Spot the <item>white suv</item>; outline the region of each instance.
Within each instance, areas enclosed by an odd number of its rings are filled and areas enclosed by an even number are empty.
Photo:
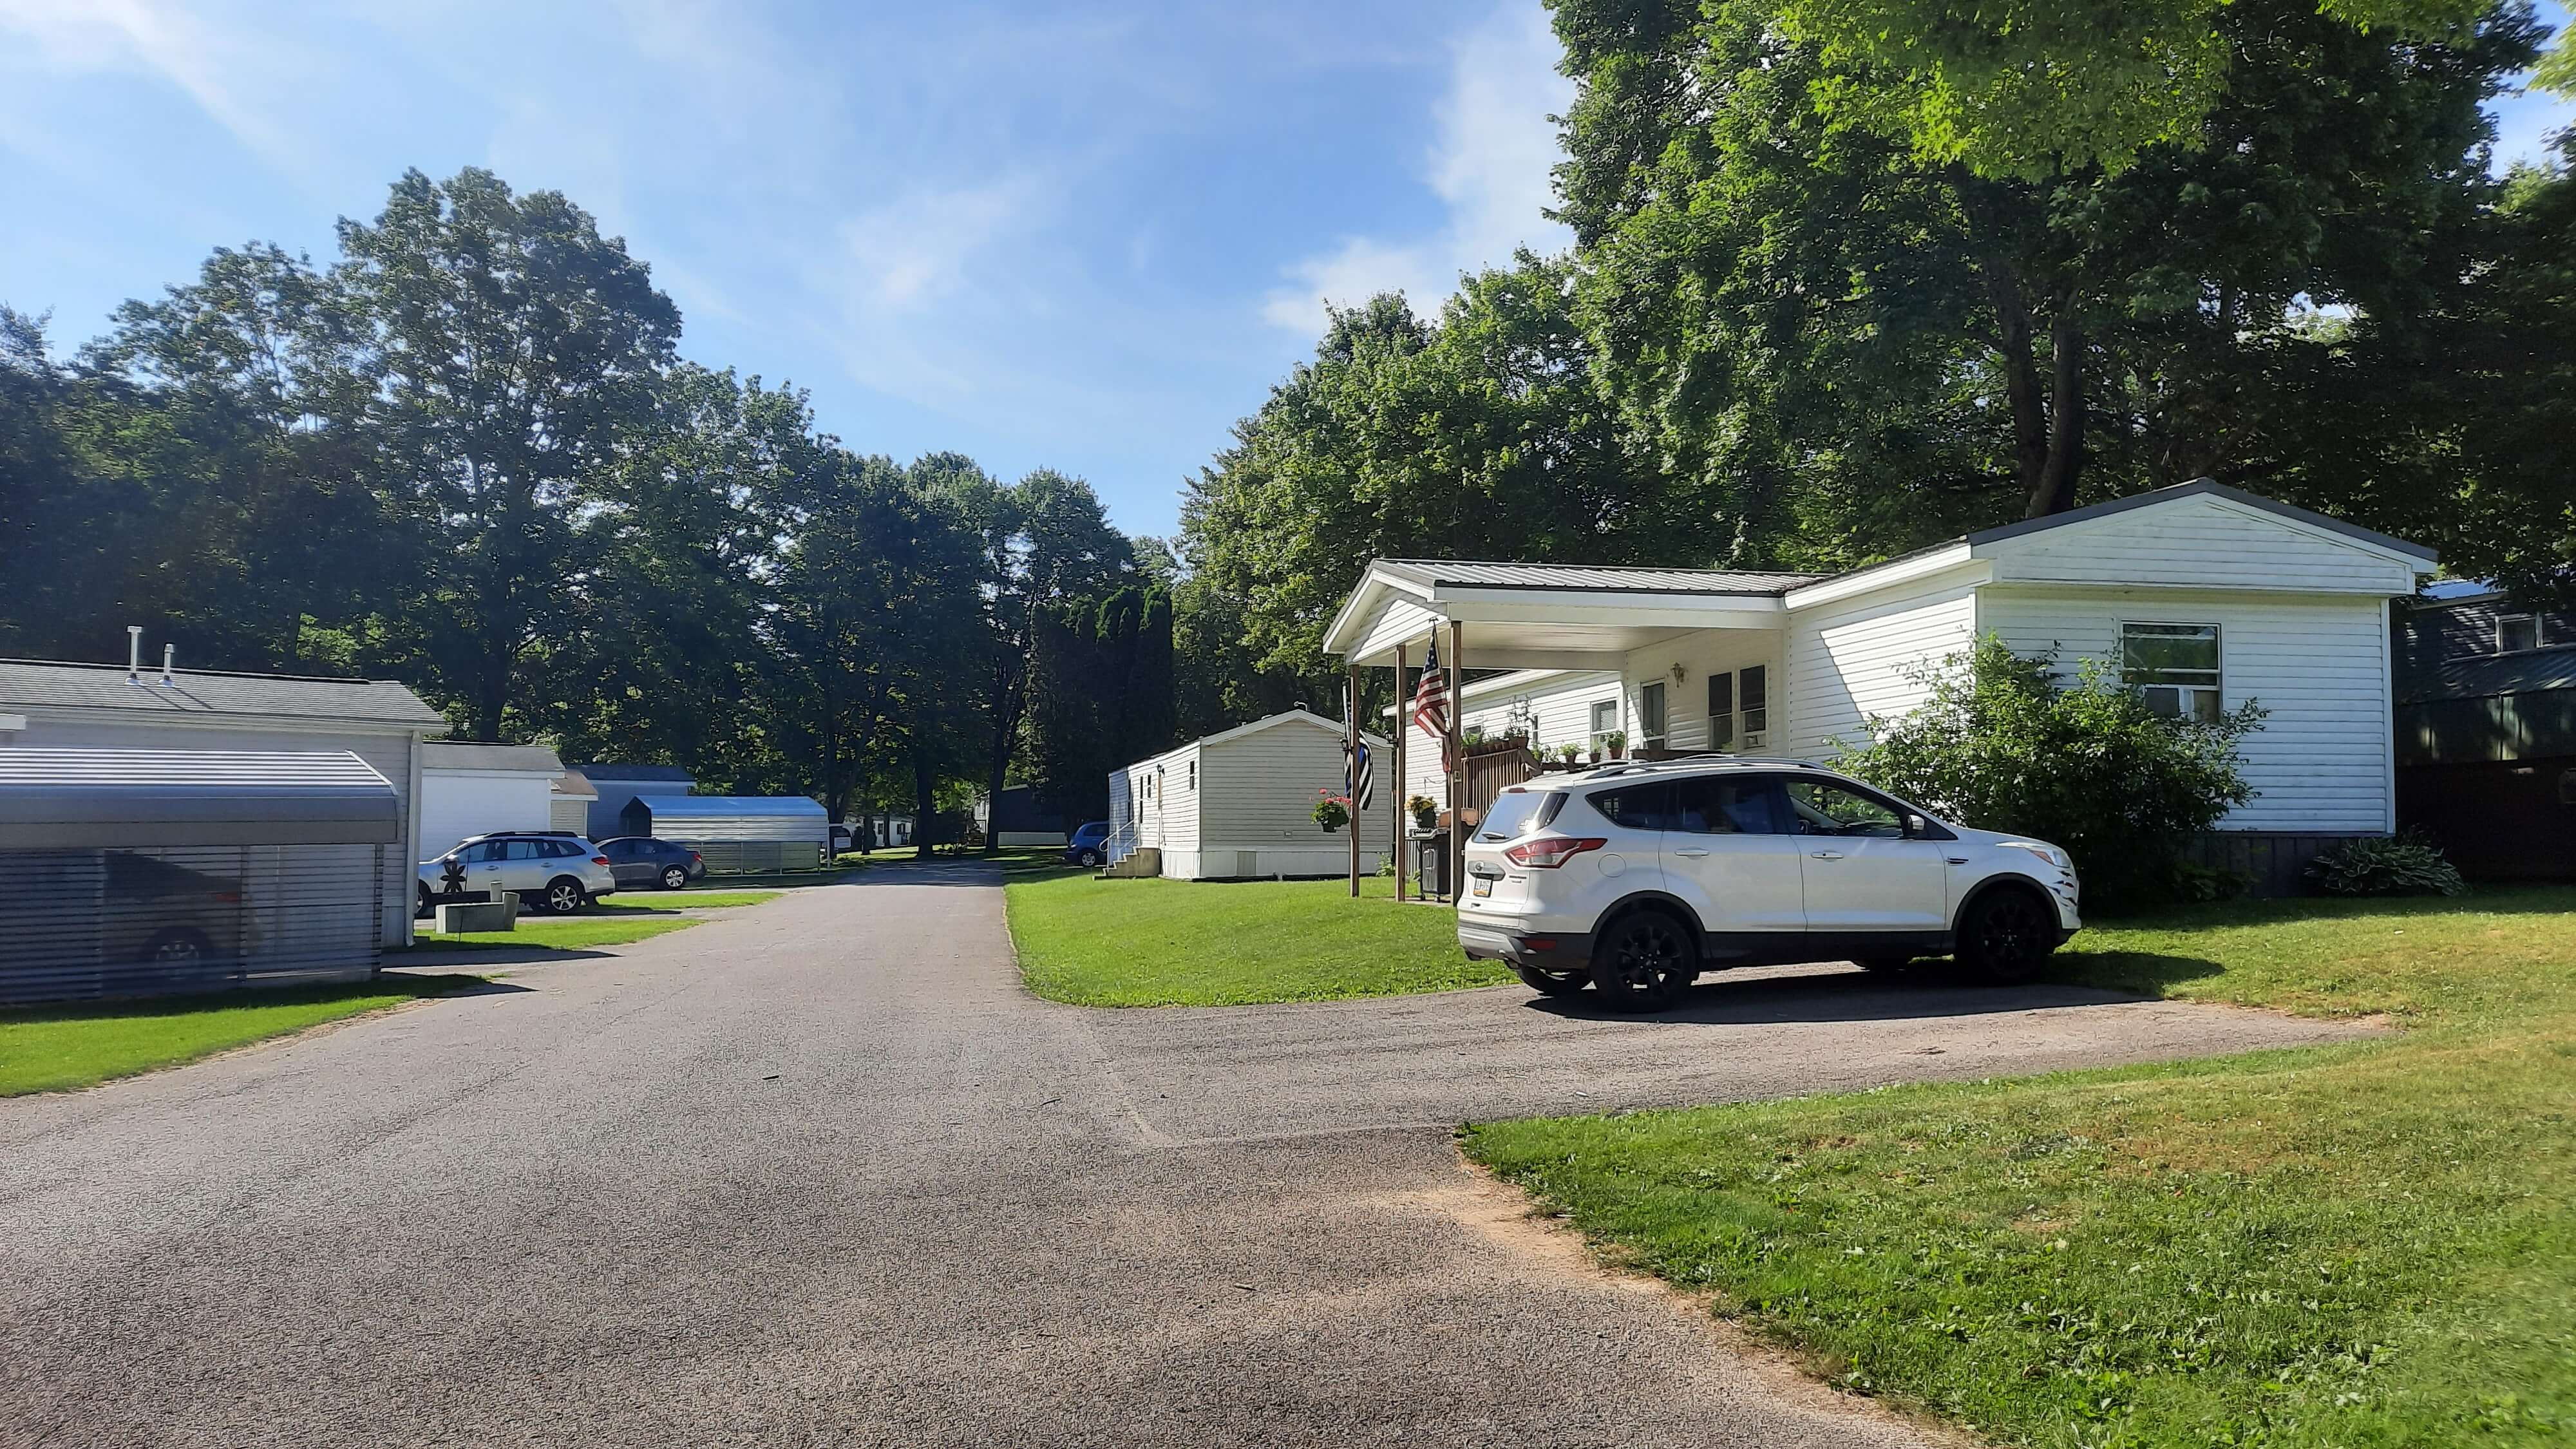
[[[503,891],[519,895],[528,906],[566,915],[581,910],[596,898],[615,893],[617,884],[609,859],[590,841],[565,832],[499,832],[466,840],[438,858],[419,863],[416,915],[426,917],[439,900],[481,895],[497,901]]]
[[[1468,957],[1506,961],[1533,988],[1554,995],[1594,986],[1609,1005],[1632,1010],[1667,1006],[1705,969],[1848,959],[1873,969],[1897,969],[1924,955],[1953,954],[1968,973],[1988,981],[2026,981],[2079,926],[2077,875],[2068,854],[2047,842],[1961,827],[1811,762],[1712,757],[1609,767],[1537,780],[1503,791],[1468,843],[1457,936]]]

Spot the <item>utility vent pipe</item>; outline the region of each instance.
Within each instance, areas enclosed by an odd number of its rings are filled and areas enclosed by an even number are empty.
[[[174,682],[172,675],[175,649],[174,645],[165,643],[160,683],[164,687],[172,687]]]
[[[129,637],[129,682],[140,684],[141,639],[143,632],[142,626],[128,625],[127,630]]]

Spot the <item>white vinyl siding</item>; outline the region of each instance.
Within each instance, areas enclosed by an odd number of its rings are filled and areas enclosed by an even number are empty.
[[[1343,766],[1341,733],[1293,717],[1271,727],[1190,744],[1113,776],[1113,807],[1132,796],[1140,806],[1134,844],[1162,850],[1162,875],[1182,879],[1222,879],[1243,876],[1330,876],[1347,871],[1347,835],[1325,832],[1311,817],[1321,791],[1341,792]],[[1362,823],[1363,870],[1376,871],[1387,849],[1395,797],[1382,775],[1370,819]],[[1371,740],[1380,772],[1388,769],[1383,741]]]
[[[2416,583],[2408,564],[2374,549],[2259,510],[2213,496],[2182,499],[1983,545],[1978,552],[1994,561],[1999,581],[2358,592],[2386,597],[2411,593]]]
[[[2131,621],[2214,623],[2221,632],[2223,705],[2230,710],[2252,699],[2270,711],[2261,728],[2240,745],[2245,777],[2261,794],[2221,822],[2222,829],[2294,832],[2377,832],[2393,828],[2387,602],[2380,598],[1997,586],[1984,591],[1979,624],[2022,653],[2056,650],[2069,674],[2079,659],[2099,659],[2117,668],[2121,625]]]
[[[30,747],[226,750],[247,752],[345,750],[356,754],[394,787],[402,819],[403,842],[383,848],[385,897],[382,944],[400,946],[410,943],[418,855],[417,822],[413,801],[418,740],[409,733],[370,733],[247,727],[235,724],[186,725],[165,720],[136,723],[22,707],[29,718],[28,729],[7,735],[8,744]],[[353,852],[377,849],[352,846]]]
[[[1868,718],[1899,716],[1921,703],[1927,690],[1911,673],[1921,666],[1970,648],[1977,631],[1977,571],[1970,568],[1911,582],[1894,589],[1791,612],[1784,670],[1771,681],[1774,753],[1822,757],[1866,743]]]
[[[1779,632],[1767,629],[1717,629],[1697,631],[1625,656],[1626,685],[1623,723],[1632,750],[1646,747],[1639,728],[1639,700],[1646,684],[1664,684],[1666,720],[1665,750],[1690,751],[1710,749],[1708,678],[1715,673],[1735,674],[1747,667],[1762,667],[1771,681],[1773,727],[1760,742],[1748,742],[1741,733],[1727,748],[1732,753],[1768,752],[1778,740],[1777,682],[1781,671]],[[1678,665],[1683,677],[1676,682],[1671,671]]]

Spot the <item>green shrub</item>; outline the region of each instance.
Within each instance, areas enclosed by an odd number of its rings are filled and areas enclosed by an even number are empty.
[[[2359,838],[2323,851],[2307,864],[2305,876],[2323,894],[2348,896],[2461,895],[2468,889],[2464,880],[2438,847],[2419,835],[2410,833],[2391,838]]]
[[[1901,718],[1871,718],[1869,744],[1845,752],[1839,768],[1972,827],[2033,836],[2061,846],[2074,857],[2089,901],[2116,909],[2172,898],[2183,881],[2182,852],[2189,840],[2255,796],[2238,770],[2237,742],[2260,724],[2264,711],[2250,702],[2212,722],[2160,716],[2100,663],[2085,660],[2071,686],[2054,677],[2055,655],[2021,656],[1990,634],[1969,649],[1918,669],[1915,676],[1930,692],[1924,703]]]

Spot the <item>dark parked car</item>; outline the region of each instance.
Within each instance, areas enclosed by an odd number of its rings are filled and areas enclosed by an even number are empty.
[[[1064,853],[1065,862],[1088,868],[1096,868],[1106,863],[1107,842],[1111,833],[1110,823],[1103,821],[1081,824],[1071,835]]]
[[[651,837],[619,837],[599,843],[620,886],[658,887],[667,890],[678,890],[707,873],[701,854],[688,847]]]
[[[243,978],[251,935],[243,910],[243,884],[240,879],[201,872],[147,855],[113,851],[104,853],[104,888],[109,926],[102,952],[108,963],[122,970],[118,988],[166,988],[230,984]]]

